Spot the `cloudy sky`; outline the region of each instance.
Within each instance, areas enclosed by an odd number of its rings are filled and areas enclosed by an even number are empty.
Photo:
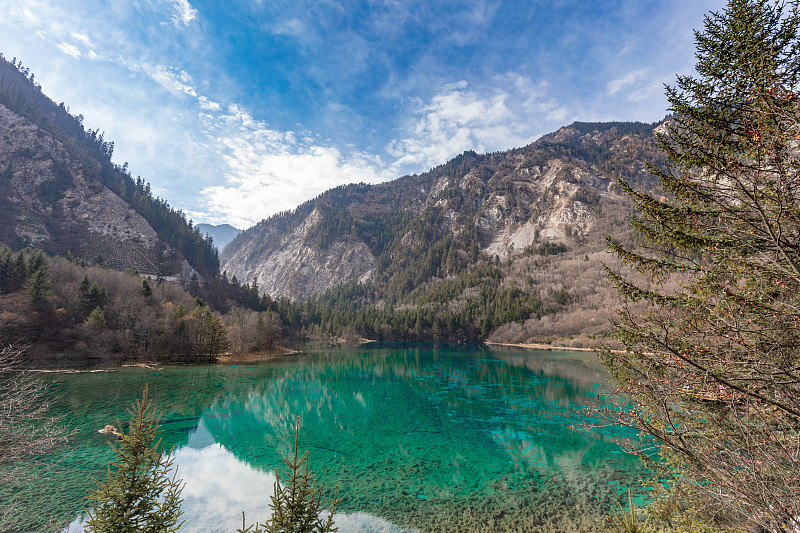
[[[572,121],[635,120],[654,122],[666,114],[663,84],[673,82],[677,73],[691,73],[694,62],[693,28],[701,28],[704,13],[725,7],[720,0],[217,0],[0,0],[0,50],[7,59],[15,57],[33,72],[47,95],[85,117],[85,126],[102,130],[115,144],[114,160],[150,182],[154,192],[199,222],[230,223],[242,229],[278,211],[289,209],[329,188],[349,182],[380,182],[405,174],[423,172],[466,150],[486,152],[521,146]]]

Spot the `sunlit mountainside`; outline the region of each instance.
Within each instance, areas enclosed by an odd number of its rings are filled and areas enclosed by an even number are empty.
[[[324,333],[340,332],[341,326],[357,324],[354,333],[385,338],[438,338],[460,340],[544,341],[562,337],[603,332],[615,301],[600,263],[614,260],[605,253],[605,235],[626,239],[631,206],[615,182],[618,177],[648,190],[655,186],[646,165],[661,162],[654,144],[656,124],[628,123],[573,123],[523,148],[481,155],[470,151],[422,175],[406,176],[384,184],[343,186],[329,191],[289,212],[276,215],[243,232],[223,251],[221,269],[243,283],[255,282],[262,294],[300,301],[321,309],[319,317],[313,316],[300,326]]]
[[[378,185],[356,184],[334,188],[291,211],[272,216],[233,238],[238,230],[229,226],[194,225],[162,199],[154,198],[147,183],[111,161],[114,146],[97,131],[85,131],[81,119],[45,96],[24,67],[2,60],[0,73],[0,165],[2,171],[0,239],[13,247],[30,246],[118,269],[170,277],[224,310],[239,305],[278,312],[288,336],[355,336],[384,339],[539,342],[592,343],[591,337],[603,333],[616,302],[601,265],[612,260],[605,251],[604,235],[626,240],[631,207],[615,181],[619,177],[647,190],[654,186],[646,165],[660,163],[654,133],[659,123],[573,123],[524,147],[485,155],[469,151],[423,174],[406,176]],[[220,269],[216,241],[222,249]]]

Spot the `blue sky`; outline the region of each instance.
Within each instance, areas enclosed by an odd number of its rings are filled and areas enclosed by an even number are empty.
[[[663,84],[693,70],[694,56],[693,28],[701,28],[704,13],[724,8],[723,0],[465,0],[451,1],[423,0],[125,0],[0,0],[0,50],[7,58],[18,57],[35,75],[47,95],[85,117],[85,126],[106,132],[106,139],[115,141],[115,161],[150,182],[155,192],[199,222],[230,223],[242,229],[278,211],[289,209],[329,188],[348,182],[381,182],[407,173],[421,173],[468,149],[484,153],[520,146],[573,121],[634,120],[653,122],[666,113]]]

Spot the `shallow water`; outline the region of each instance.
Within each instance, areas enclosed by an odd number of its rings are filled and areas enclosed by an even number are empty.
[[[111,455],[108,438],[96,431],[117,418],[125,420],[125,411],[148,384],[151,398],[162,414],[164,442],[174,448],[180,476],[184,479],[184,531],[232,531],[241,524],[241,511],[247,511],[248,522],[267,519],[275,466],[284,471],[281,458],[292,450],[294,417],[301,416],[300,447],[309,451],[311,466],[328,495],[336,485],[343,500],[336,514],[340,531],[588,531],[601,529],[604,517],[646,473],[636,459],[620,451],[617,440],[636,436],[622,427],[580,432],[570,428],[584,421],[576,409],[603,401],[599,396],[607,387],[607,376],[592,354],[518,351],[507,349],[458,349],[425,345],[373,345],[351,349],[308,349],[308,353],[262,364],[120,369],[107,373],[57,375],[51,390],[59,396],[58,407],[79,430],[70,454],[52,466],[47,479],[27,488],[0,486],[0,503],[6,505],[16,494],[19,507],[33,509],[19,531],[30,531],[49,516],[78,517],[94,477],[100,478]],[[77,518],[70,529],[79,530]]]

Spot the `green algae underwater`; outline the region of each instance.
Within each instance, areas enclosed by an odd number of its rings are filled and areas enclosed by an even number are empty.
[[[57,374],[50,389],[57,397],[56,409],[77,431],[65,455],[44,458],[47,473],[26,486],[0,485],[0,507],[13,503],[24,512],[18,531],[56,531],[45,524],[54,516],[69,531],[80,531],[80,515],[94,478],[102,478],[113,453],[107,443],[114,438],[97,432],[106,424],[127,419],[126,410],[147,385],[155,408],[161,412],[164,443],[173,448],[179,474],[184,480],[184,532],[231,532],[241,525],[241,512],[246,511],[249,522],[266,520],[276,467],[283,473],[282,458],[292,452],[295,416],[301,416],[300,447],[309,451],[311,468],[329,498],[335,486],[343,499],[336,516],[340,531],[503,531],[558,532],[603,530],[612,508],[627,500],[627,490],[649,475],[636,458],[621,451],[618,441],[637,438],[634,432],[620,427],[575,431],[584,418],[577,410],[588,405],[602,404],[608,376],[592,353],[519,351],[514,349],[425,345],[371,344],[354,348],[306,347],[305,353],[258,364],[113,369],[109,372]]]

